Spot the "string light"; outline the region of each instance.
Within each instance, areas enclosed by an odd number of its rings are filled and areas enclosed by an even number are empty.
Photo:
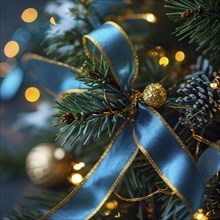
[[[104,214],[106,215],[104,216],[108,216],[112,213],[111,212],[110,210],[105,210]]]
[[[4,50],[5,57],[6,55],[8,58],[12,58],[16,56],[18,54],[19,50],[19,44],[15,41],[10,41],[5,45]]]
[[[50,23],[55,26],[57,25],[55,20],[54,17],[51,17],[50,19]]]
[[[185,59],[185,55],[183,51],[178,51],[177,53],[176,51],[175,58],[178,62],[184,61],[183,60]]]
[[[216,76],[210,84],[210,87],[215,90],[219,89],[220,87],[220,76]]]
[[[167,66],[169,63],[169,59],[166,57],[161,57],[159,61],[159,64],[162,66]]]
[[[30,88],[26,89],[25,93],[25,97],[27,101],[32,102],[36,102],[40,97],[40,91],[35,87],[28,87]]]
[[[1,62],[0,65],[0,77],[4,77],[2,78],[6,77],[11,70],[11,69],[10,65],[6,62]]]
[[[157,19],[155,15],[151,13],[147,13],[145,16],[145,18],[148,22],[153,23],[155,23]]]
[[[106,208],[110,210],[113,210],[117,208],[118,204],[119,203],[115,200],[113,200],[111,201],[106,203]]]
[[[79,162],[81,163],[77,163],[73,165],[73,169],[75,170],[79,170],[83,168],[84,166],[85,168],[85,163],[83,162]]]
[[[193,215],[195,216],[193,216],[195,220],[208,220],[208,217],[204,214],[202,209],[200,209]]]
[[[70,178],[67,179],[72,183],[72,184],[77,185],[81,182],[83,178],[81,174],[77,173],[73,173],[75,174],[72,174]]]
[[[155,48],[155,52],[161,57],[165,56],[165,50],[160,46],[156,46]]]
[[[65,151],[61,148],[57,148],[54,153],[54,157],[58,160],[62,160],[65,156]]]
[[[38,12],[33,8],[26,8],[28,9],[24,10],[21,16],[22,20],[27,23],[30,23],[35,21],[36,20],[38,16]]]
[[[152,50],[148,52],[148,56],[153,57],[157,57],[158,55],[159,54],[155,51]]]
[[[119,212],[113,217],[116,218],[120,218],[121,216],[120,212]]]

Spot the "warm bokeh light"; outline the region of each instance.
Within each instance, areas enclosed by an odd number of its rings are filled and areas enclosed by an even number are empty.
[[[200,209],[193,215],[195,216],[193,216],[195,220],[208,220],[208,217],[204,214],[202,209]]]
[[[167,66],[169,63],[169,59],[166,57],[161,57],[159,61],[159,64],[163,66]]]
[[[115,200],[113,200],[111,201],[106,203],[106,208],[110,210],[113,210],[117,208],[118,204],[119,203]]]
[[[75,170],[79,170],[83,168],[84,166],[85,168],[85,163],[83,162],[79,162],[81,163],[77,163],[73,165],[73,169]]]
[[[19,50],[19,44],[15,41],[10,41],[5,45],[4,50],[5,57],[6,55],[8,58],[12,58],[16,56],[18,54]]]
[[[184,60],[185,59],[185,55],[183,51],[178,51],[177,53],[176,51],[175,58],[176,60],[180,62]]]
[[[157,52],[152,50],[153,51],[149,51],[148,56],[153,57],[157,57],[158,55],[158,53]]]
[[[155,52],[161,57],[165,56],[165,50],[160,46],[156,46],[155,48]]]
[[[120,218],[121,216],[120,212],[119,212],[113,217],[116,218]]]
[[[50,23],[55,26],[57,25],[55,20],[54,17],[51,17],[50,19]]]
[[[210,87],[215,90],[218,89],[218,84],[216,82],[212,82],[211,84],[210,82]]]
[[[36,102],[40,97],[40,91],[35,87],[31,87],[27,89],[26,89],[25,93],[25,97],[27,101],[32,102]]]
[[[157,19],[155,15],[151,13],[147,13],[146,16],[146,20],[151,23],[155,23]]]
[[[54,157],[58,160],[62,160],[63,159],[65,155],[65,151],[61,148],[57,148],[54,153]]]
[[[21,16],[22,20],[27,23],[30,23],[36,20],[38,16],[38,12],[33,8],[26,8],[28,9],[24,10]]]
[[[104,213],[105,216],[109,216],[111,213],[111,211],[109,210],[105,210]]]
[[[77,173],[73,173],[75,174],[72,174],[70,179],[69,180],[72,184],[77,185],[81,182],[83,178],[81,174]]]
[[[6,62],[1,62],[0,65],[0,77],[6,77],[11,70],[11,69],[10,65]]]

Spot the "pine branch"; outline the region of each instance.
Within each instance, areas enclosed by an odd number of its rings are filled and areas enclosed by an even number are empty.
[[[19,211],[14,210],[8,215],[8,219],[13,220],[35,220],[39,218],[39,217],[43,215],[44,214],[40,211],[35,209],[28,208],[30,207],[21,206],[19,210]]]
[[[171,20],[178,22],[183,22],[180,26],[176,28],[176,32],[175,33],[181,41],[185,38],[190,38],[189,43],[195,42],[197,45],[197,50],[201,51],[204,55],[209,56],[214,63],[216,63],[218,59],[220,52],[220,17],[219,13],[220,9],[220,5],[219,1],[213,0],[200,0],[196,1],[184,0],[177,1],[171,0],[166,0],[167,4],[165,7],[169,8],[170,13],[167,13]]]
[[[6,217],[11,220],[34,220],[39,219],[44,213],[40,210],[49,210],[62,200],[62,199],[66,194],[66,193],[70,191],[72,187],[65,191],[68,191],[64,193],[64,189],[57,192],[50,190],[41,189],[38,193],[34,192],[31,196],[27,196],[25,197],[26,203],[30,202],[34,202],[35,206],[38,205],[36,206],[38,207],[34,208],[27,206],[23,206],[25,205],[20,206],[18,210],[14,210]]]
[[[108,136],[112,136],[117,128],[118,122],[128,116],[128,111],[127,106],[129,105],[129,101],[113,78],[108,66],[105,60],[102,57],[99,64],[94,58],[91,62],[88,58],[84,63],[82,69],[82,74],[78,74],[77,79],[81,81],[89,87],[85,92],[77,94],[71,94],[65,97],[63,100],[56,102],[56,108],[60,111],[55,116],[60,119],[60,123],[56,125],[62,130],[58,133],[57,138],[59,138],[65,134],[67,134],[63,143],[64,146],[71,138],[70,146],[71,145],[76,142],[79,138],[84,137],[83,145],[93,140],[94,140],[104,134],[108,134]]]
[[[50,30],[47,33],[46,38],[43,45],[47,45],[45,51],[49,57],[51,57],[54,59],[78,67],[83,61],[82,53],[83,55],[82,36],[85,34],[90,32],[94,29],[93,22],[94,18],[98,22],[103,23],[97,12],[93,9],[92,5],[93,1],[77,0],[73,0],[72,6],[69,10],[70,12],[68,16],[66,15],[62,17],[59,13],[57,20],[58,20],[56,26],[51,26]],[[60,7],[58,2],[56,7]]]
[[[0,148],[0,171],[1,175],[0,176],[0,180],[4,180],[13,175],[24,174],[25,160],[25,154],[19,153],[15,155],[11,155],[4,150],[3,151],[3,147],[1,150]]]

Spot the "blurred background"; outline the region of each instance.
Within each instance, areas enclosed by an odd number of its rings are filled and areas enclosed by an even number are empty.
[[[41,43],[43,41],[45,30],[51,25],[50,20],[43,15],[43,9],[48,0],[0,0],[0,55],[0,124],[1,128],[0,133],[0,150],[1,156],[0,163],[0,176],[1,192],[0,219],[2,219],[10,210],[18,205],[22,197],[22,194],[26,194],[33,186],[28,179],[24,171],[24,166],[25,156],[30,149],[35,145],[43,141],[47,142],[54,138],[52,133],[51,136],[48,127],[50,118],[49,105],[50,99],[39,84],[35,76],[25,70],[25,65],[22,64],[22,56],[29,51],[34,52],[39,54],[43,54],[43,47]],[[46,133],[44,129],[48,129]]]

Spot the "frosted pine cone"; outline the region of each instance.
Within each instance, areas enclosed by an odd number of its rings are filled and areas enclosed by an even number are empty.
[[[187,108],[189,108],[181,112],[179,119],[182,125],[188,125],[190,120],[194,128],[199,128],[204,127],[208,125],[212,122],[217,111],[219,111],[220,100],[219,99],[220,95],[218,90],[213,90],[210,86],[211,82],[216,75],[216,72],[212,73],[212,67],[208,65],[207,59],[202,62],[200,57],[195,68],[195,73],[191,74],[186,77],[186,82],[182,83],[177,91],[179,97],[175,100],[178,104]]]

